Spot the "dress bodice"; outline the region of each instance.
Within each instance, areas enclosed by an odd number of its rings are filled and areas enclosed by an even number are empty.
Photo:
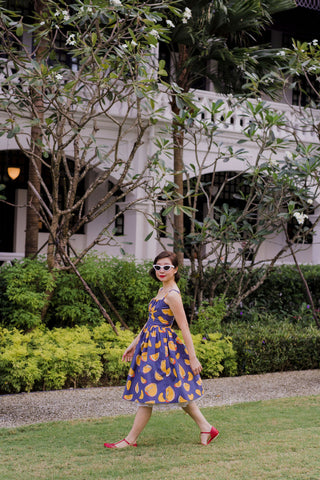
[[[169,306],[165,301],[165,297],[159,299],[155,298],[152,299],[149,304],[149,311],[148,326],[172,326],[174,320],[174,316]]]

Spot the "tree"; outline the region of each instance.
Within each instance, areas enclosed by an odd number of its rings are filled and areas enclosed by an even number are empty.
[[[228,93],[235,93],[241,89],[245,79],[245,72],[255,73],[268,72],[275,67],[274,57],[276,52],[272,49],[263,49],[257,45],[259,38],[266,27],[272,25],[272,15],[278,12],[296,7],[294,0],[267,1],[253,0],[242,2],[216,0],[212,1],[204,0],[193,2],[187,0],[180,3],[184,11],[181,20],[173,29],[172,40],[168,46],[171,64],[169,69],[174,80],[182,92],[187,92],[199,82],[208,79],[213,83],[217,91]],[[184,172],[183,155],[184,133],[183,111],[190,106],[182,101],[176,101],[180,97],[174,96],[171,103],[174,117],[172,126],[174,149],[174,181],[176,185],[177,204],[174,219],[174,244],[181,261],[183,257],[184,231],[183,220],[183,178]]]
[[[157,138],[153,151],[144,162],[137,163],[137,153],[143,146],[147,132],[158,122],[164,109],[157,107],[157,97],[161,88],[163,93],[171,87],[161,87],[161,75],[167,74],[157,62],[156,47],[159,39],[168,40],[168,29],[161,24],[166,11],[177,12],[170,2],[158,1],[138,2],[134,0],[123,3],[119,0],[97,1],[93,6],[77,0],[73,3],[50,0],[36,5],[33,22],[1,7],[0,12],[0,38],[4,55],[0,59],[2,69],[0,111],[4,120],[0,126],[0,135],[7,135],[29,159],[31,173],[28,186],[33,200],[28,203],[33,209],[35,223],[41,221],[48,232],[47,264],[52,273],[57,268],[72,268],[79,277],[77,265],[88,251],[98,244],[108,245],[116,243],[114,232],[114,221],[127,210],[134,209],[140,203],[158,196],[159,183],[165,172],[160,160],[162,152],[167,149],[167,143]],[[107,211],[113,212],[119,201],[122,209],[111,214],[99,233],[83,251],[73,252],[70,239],[82,228]],[[97,301],[89,286],[80,275],[85,290]],[[108,139],[103,140],[99,131],[102,127],[109,132]],[[123,150],[124,139],[127,143],[127,151]],[[102,314],[108,317],[100,304]],[[34,252],[30,245],[29,253]]]
[[[99,1],[95,6],[49,1],[35,12],[36,22],[29,26],[11,12],[2,11],[0,28],[2,47],[7,56],[0,61],[5,75],[1,82],[2,92],[0,109],[7,117],[1,128],[1,133],[15,139],[20,149],[29,158],[33,174],[28,184],[33,196],[41,205],[33,210],[49,232],[49,238],[47,258],[50,269],[61,266],[61,260],[72,236],[87,224],[136,190],[141,189],[140,201],[149,196],[155,187],[154,174],[163,145],[158,141],[158,147],[134,176],[131,172],[138,150],[143,145],[145,134],[158,120],[162,111],[155,106],[160,82],[154,47],[160,37],[166,39],[167,29],[159,25],[168,2],[127,2],[123,6],[119,0],[112,0],[108,6]],[[107,243],[114,240],[112,230],[113,218],[79,257],[78,261],[92,247],[102,241]],[[99,131],[102,121],[114,137],[104,144],[99,138]],[[130,147],[124,159],[120,144],[130,136]],[[89,204],[89,200],[100,187],[101,194],[99,200]],[[34,40],[33,50],[22,41],[32,35]],[[133,208],[137,200],[132,198],[122,210]],[[39,182],[43,193],[39,195]],[[101,192],[103,184],[106,190]]]
[[[188,214],[189,232],[185,237],[185,253],[189,260],[194,295],[191,318],[204,300],[212,304],[217,291],[228,299],[228,310],[229,314],[247,297],[258,288],[276,263],[291,256],[296,257],[298,252],[307,248],[312,240],[313,232],[320,221],[320,212],[314,214],[313,209],[320,192],[319,172],[320,162],[319,145],[303,144],[298,132],[302,125],[299,110],[294,110],[288,115],[278,111],[265,101],[230,98],[226,101],[218,100],[191,117],[185,124],[185,141],[194,153],[194,161],[185,167],[186,177],[186,210]],[[223,141],[221,134],[236,112],[242,119],[241,135],[236,147]],[[244,165],[240,172],[219,172],[219,165],[235,159]],[[270,241],[280,245],[268,256],[259,252],[264,244]],[[226,199],[225,192],[230,184],[234,193]],[[230,293],[230,285],[237,285],[237,291]],[[312,223],[307,219],[312,214]]]

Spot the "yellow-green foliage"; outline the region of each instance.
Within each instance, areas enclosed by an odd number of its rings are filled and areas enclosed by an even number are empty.
[[[235,375],[237,371],[236,354],[232,347],[231,337],[224,337],[219,333],[211,333],[204,337],[200,334],[192,335],[197,356],[203,368],[201,375],[204,378],[210,378],[217,377],[221,375],[226,376],[231,376]]]
[[[110,325],[104,324],[91,329],[85,326],[80,326],[73,328],[58,328],[51,331],[42,327],[25,334],[15,329],[0,329],[0,392],[16,392],[38,390],[58,389],[70,387],[86,387],[96,385],[109,385],[122,384],[126,380],[129,364],[122,362],[122,355],[126,347],[132,342],[134,335],[131,331],[121,330],[121,326],[117,324],[119,336],[115,334]],[[203,377],[207,378],[222,375],[233,375],[236,370],[235,355],[229,338],[221,338],[221,334],[209,334],[206,340],[200,335],[193,336],[197,354],[203,366]]]

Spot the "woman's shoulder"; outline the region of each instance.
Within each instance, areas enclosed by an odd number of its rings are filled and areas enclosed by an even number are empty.
[[[178,299],[176,300],[181,299],[181,295],[180,291],[177,286],[177,288],[173,288],[168,291],[165,297],[166,299],[170,301],[171,299],[173,300]]]

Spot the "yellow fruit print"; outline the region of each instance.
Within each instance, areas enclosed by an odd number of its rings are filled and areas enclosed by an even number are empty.
[[[185,389],[185,390],[189,392],[190,389],[190,385],[188,383],[184,383],[183,385]]]
[[[144,402],[147,404],[155,404],[155,400],[150,400],[148,401]]]
[[[169,341],[168,345],[170,350],[172,351],[176,351],[177,349],[177,347],[173,341]]]
[[[155,372],[155,378],[158,382],[159,381],[163,380],[163,376],[158,373],[159,372]]]
[[[166,320],[161,316],[159,316],[158,319],[162,324],[169,325],[169,322]]]
[[[163,338],[163,342],[166,343],[168,342],[168,340],[165,336],[165,338]]]
[[[140,389],[139,386],[138,382],[135,387],[135,393],[138,394]]]
[[[181,396],[179,396],[178,401],[180,403],[184,403],[188,401]]]
[[[141,383],[146,384],[147,382],[147,380],[145,378],[141,377]]]
[[[200,379],[199,378],[196,382],[197,384],[201,386],[202,384],[202,380]]]
[[[170,308],[166,309],[168,308],[164,309],[162,309],[162,313],[165,315],[173,316],[173,314]]]
[[[136,359],[136,363],[139,367],[141,363],[141,356],[139,355],[137,355]]]
[[[164,360],[161,361],[161,365],[160,367],[162,372],[166,373],[166,361]]]
[[[166,402],[165,398],[164,397],[163,392],[161,392],[158,398],[158,401],[162,403]]]
[[[179,381],[174,384],[174,385],[176,388],[180,388],[182,384],[182,382],[180,379]]]
[[[149,365],[145,365],[142,370],[143,370],[143,372],[144,374],[149,373],[152,369],[153,368]]]
[[[190,394],[189,396],[188,394],[189,400],[193,400],[194,399],[194,395],[192,394]]]
[[[130,367],[128,375],[131,377],[134,377],[135,375],[135,373],[133,369],[131,368]]]
[[[185,371],[181,365],[179,365],[179,372],[181,377],[184,378],[186,376],[186,372]]]
[[[178,336],[176,339],[176,343],[180,344],[184,344],[183,343]]]
[[[196,389],[195,393],[200,396],[202,395],[202,392],[198,389]]]
[[[139,398],[139,400],[142,400],[144,397],[144,393],[142,390]]]
[[[147,360],[148,355],[147,352],[143,352],[141,356],[142,361],[144,362],[148,361]]]
[[[127,390],[130,390],[131,386],[131,382],[132,384],[131,380],[128,380],[127,383]]]
[[[169,385],[166,389],[166,401],[168,402],[172,402],[174,398],[175,394],[173,388],[170,386]]]
[[[185,359],[185,364],[189,366],[190,365],[190,361],[187,359]]]
[[[176,378],[178,376],[175,368],[173,368],[173,373]],[[179,366],[180,368],[180,365]]]
[[[176,355],[176,359],[180,359],[180,354],[179,351]]]
[[[151,383],[145,387],[145,392],[148,396],[153,397],[157,395],[157,393],[158,389],[156,384],[155,383]]]
[[[169,360],[171,364],[175,365],[176,364],[176,360],[174,358],[170,358]]]
[[[194,377],[193,376],[192,372],[189,371],[188,374],[188,381],[192,381]]]
[[[129,394],[131,395],[124,395],[124,399],[128,400],[132,400],[133,396],[133,394]]]
[[[155,348],[157,349],[161,347],[161,340],[155,344]]]
[[[147,346],[148,344],[148,347],[152,347],[151,339],[150,341],[149,339]]]
[[[159,359],[159,351],[158,353],[150,355],[150,359],[155,362],[156,361]]]
[[[155,331],[151,332],[151,336],[153,337],[156,337],[157,332],[154,330]]]
[[[165,346],[165,356],[167,357],[169,355],[169,351],[167,346]]]

